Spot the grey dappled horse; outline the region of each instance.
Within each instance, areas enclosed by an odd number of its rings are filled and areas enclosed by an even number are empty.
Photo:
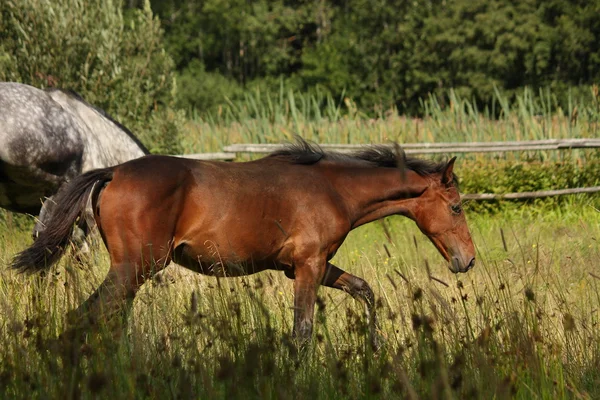
[[[42,90],[20,83],[0,82],[0,207],[16,212],[40,215],[33,232],[35,237],[43,229],[50,216],[54,204],[51,198],[64,183],[89,170],[113,166],[149,154],[143,144],[126,128],[114,120],[102,110],[88,103],[79,95],[72,91],[57,89]]]

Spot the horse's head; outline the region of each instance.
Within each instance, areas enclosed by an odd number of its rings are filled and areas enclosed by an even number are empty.
[[[412,212],[412,217],[422,232],[430,239],[441,254],[450,264],[451,271],[455,273],[468,271],[475,265],[475,250],[463,210],[455,176],[452,171],[456,157],[453,157],[445,166],[439,174],[433,174],[429,176],[430,182],[426,189],[419,197]]]

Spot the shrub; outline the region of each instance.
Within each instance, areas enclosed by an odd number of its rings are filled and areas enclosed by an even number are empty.
[[[515,162],[472,161],[460,162],[461,193],[495,193],[499,194],[587,187],[600,185],[600,162],[594,157],[590,157],[590,161],[536,162],[529,162],[519,161]],[[478,201],[469,203],[469,208],[474,211],[500,212],[508,207],[519,206],[520,201]],[[541,206],[553,206],[570,201],[570,196],[558,196],[539,199],[523,200]],[[600,196],[596,193],[586,195],[591,205],[597,208],[600,207]]]
[[[26,83],[41,88],[53,86],[72,89],[79,92],[90,102],[104,109],[132,130],[154,152],[180,152],[179,148],[172,143],[166,147],[162,136],[179,130],[180,119],[171,109],[175,92],[174,69],[173,62],[164,50],[162,33],[159,20],[154,18],[148,1],[142,10],[132,10],[131,17],[126,22],[121,11],[122,5],[120,0],[93,1],[77,0],[9,0],[0,2],[0,80]]]

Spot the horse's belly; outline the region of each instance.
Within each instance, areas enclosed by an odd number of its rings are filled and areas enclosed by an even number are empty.
[[[198,252],[186,244],[182,244],[175,249],[173,253],[173,261],[182,266],[199,273],[210,276],[229,277],[250,275],[268,269],[281,269],[278,263],[273,260],[266,259],[266,260],[241,259],[231,255],[220,255],[219,253],[207,254]]]
[[[44,173],[33,166],[29,167],[11,165],[0,160],[0,207],[7,209],[14,212],[37,214],[45,197],[54,194],[63,182],[61,178],[52,176]]]
[[[38,191],[30,187],[23,187],[9,183],[0,182],[0,207],[13,212],[26,213],[37,215],[41,209],[42,201],[45,195],[45,191]]]

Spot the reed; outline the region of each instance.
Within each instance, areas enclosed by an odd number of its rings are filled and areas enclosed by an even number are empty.
[[[225,145],[235,143],[277,143],[291,138],[296,134],[320,143],[380,143],[395,141],[402,143],[531,140],[553,138],[588,138],[599,137],[600,109],[596,86],[591,88],[593,101],[569,97],[568,107],[563,110],[549,90],[540,90],[538,94],[526,89],[511,101],[498,92],[493,105],[480,111],[478,105],[450,91],[446,97],[440,98],[432,96],[422,101],[423,114],[419,119],[399,115],[393,108],[372,117],[358,109],[353,101],[347,98],[337,99],[322,93],[299,93],[287,90],[282,86],[277,95],[257,91],[247,92],[243,101],[224,105],[217,113],[204,116],[193,112],[182,135],[188,152],[202,152],[217,151]]]

